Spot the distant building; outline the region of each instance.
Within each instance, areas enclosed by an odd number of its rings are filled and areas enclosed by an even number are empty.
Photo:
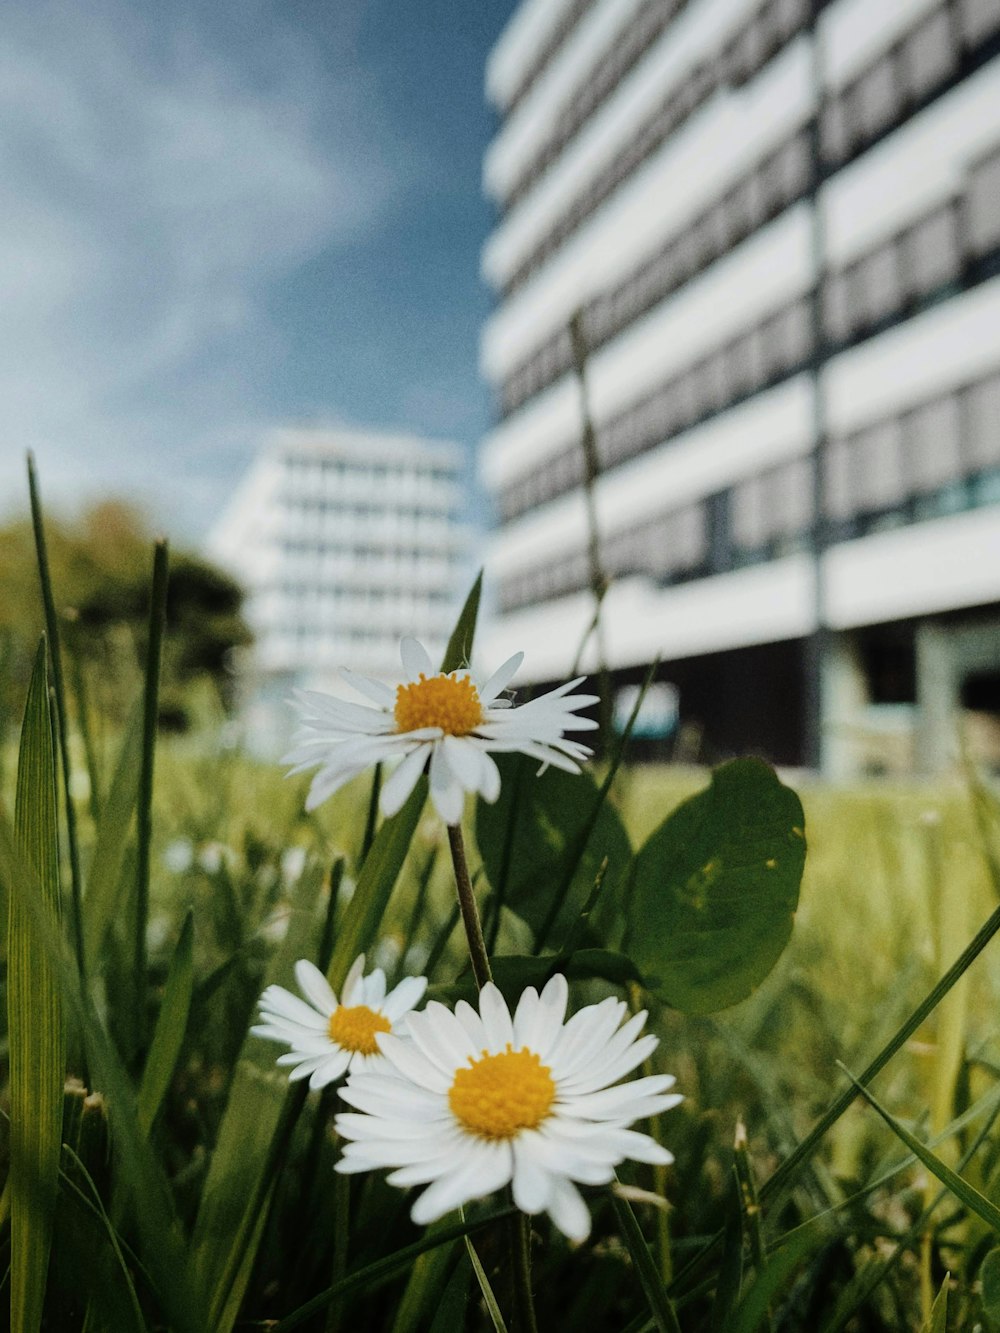
[[[481,471],[499,512],[487,567],[500,607],[489,656],[528,649],[523,675],[545,682],[566,674],[591,620],[580,398],[569,329],[576,311],[587,349],[587,393],[601,469],[595,496],[603,566],[615,579],[603,607],[604,650],[617,687],[635,683],[658,656],[677,694],[679,723],[702,728],[707,755],[757,749],[784,763],[818,762],[835,774],[877,765],[941,767],[953,749],[955,707],[1000,713],[1000,2],[982,0],[522,0],[488,60],[487,89],[503,120],[485,158],[485,182],[501,213],[482,260],[499,302],[482,335],[482,368],[496,392],[500,420],[481,446]],[[592,638],[584,666],[598,661]]]
[[[347,692],[336,674],[340,666],[390,681],[400,677],[399,642],[405,634],[419,637],[433,656],[442,652],[470,581],[469,533],[464,523],[463,450],[456,444],[341,429],[287,429],[276,432],[256,460],[209,539],[210,553],[239,577],[248,591],[247,616],[256,637],[249,673],[248,714],[260,749],[286,743],[290,724],[285,705],[292,686]]]

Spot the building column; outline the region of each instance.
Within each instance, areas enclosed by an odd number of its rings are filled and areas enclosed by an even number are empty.
[[[835,781],[851,780],[859,775],[859,730],[864,724],[864,711],[870,701],[867,677],[855,635],[847,632],[831,633],[827,635],[821,670],[820,768],[824,776]]]
[[[928,620],[917,626],[915,640],[917,715],[915,741],[915,758],[918,771],[927,774],[938,773],[953,766],[957,756],[957,732],[960,710],[960,687],[952,637],[944,627]]]

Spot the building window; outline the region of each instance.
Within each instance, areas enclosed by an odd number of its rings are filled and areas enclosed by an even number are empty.
[[[966,201],[966,228],[970,246],[974,254],[982,254],[1000,245],[1000,151],[973,166],[970,173]]]

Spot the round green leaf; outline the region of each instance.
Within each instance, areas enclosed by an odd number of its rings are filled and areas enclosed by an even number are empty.
[[[681,804],[654,832],[636,858],[627,952],[640,968],[652,990],[664,1001],[688,1013],[713,1012],[743,1000],[770,972],[790,938],[805,856],[804,816],[799,799],[762,760],[739,758],[714,770],[710,787]]]

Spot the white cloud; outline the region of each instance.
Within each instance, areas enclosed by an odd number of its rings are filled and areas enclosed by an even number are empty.
[[[267,384],[282,356],[281,334],[266,317],[266,300],[285,276],[328,246],[348,246],[406,188],[389,135],[372,140],[373,92],[346,56],[343,70],[322,69],[306,33],[281,24],[282,6],[241,4],[226,23],[225,6],[203,10],[174,2],[150,8],[145,22],[126,0],[82,4],[16,1],[6,6],[0,41],[0,510],[22,502],[24,450],[36,451],[45,495],[60,503],[111,489],[145,495],[169,523],[197,534],[226,495],[232,460],[269,424]]]

